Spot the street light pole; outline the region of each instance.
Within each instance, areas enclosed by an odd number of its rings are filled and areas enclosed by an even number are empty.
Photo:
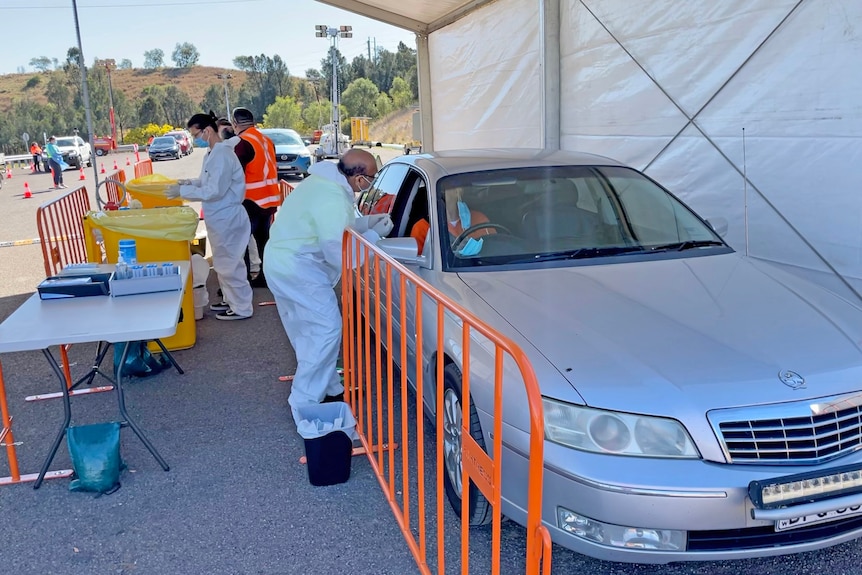
[[[229,99],[228,80],[233,78],[231,74],[223,74],[219,73],[215,75],[223,81],[225,102],[226,106],[226,118],[229,120],[231,116],[230,110]]]
[[[103,61],[107,72],[109,87],[109,118],[111,130],[112,146],[117,144],[116,131],[116,126],[114,108],[112,86],[111,72],[115,67],[115,59],[107,59]]]
[[[337,46],[338,38],[352,38],[352,27],[343,25],[338,28],[330,27],[323,25],[315,26],[316,32],[315,36],[320,38],[327,37],[330,39],[330,60],[332,68],[331,89],[331,100],[332,104],[331,121],[333,126],[334,148],[336,155],[340,155],[341,151],[340,132],[340,111],[339,102],[340,94],[338,83]]]

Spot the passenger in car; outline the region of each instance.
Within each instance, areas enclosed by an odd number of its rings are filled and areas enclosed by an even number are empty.
[[[450,188],[445,193],[446,216],[448,230],[452,241],[467,229],[476,225],[490,222],[489,218],[481,211],[470,209],[463,200],[464,189],[460,187]],[[410,236],[416,239],[419,248],[417,252],[422,253],[430,225],[428,219],[421,219],[412,226]],[[470,233],[469,237],[477,240],[486,235],[497,233],[493,228],[483,228]]]

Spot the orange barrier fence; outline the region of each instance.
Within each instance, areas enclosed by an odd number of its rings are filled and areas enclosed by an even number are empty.
[[[446,573],[446,561],[460,565],[460,573],[471,574],[471,535],[470,524],[491,524],[489,571],[495,575],[501,572],[503,392],[509,397],[505,408],[508,412],[515,405],[529,439],[527,488],[521,492],[507,487],[506,497],[526,509],[526,555],[524,568],[517,571],[531,575],[551,573],[551,538],[541,521],[543,478],[544,421],[540,390],[532,367],[522,349],[349,228],[344,234],[342,285],[345,400],[351,405],[362,445],[421,573]],[[460,542],[447,541],[445,507],[455,492],[453,506],[460,508]],[[426,413],[435,412],[432,432],[425,437]],[[482,433],[479,413],[487,414],[484,423],[492,428],[492,433]],[[408,377],[415,393],[412,399],[408,396]],[[412,422],[409,402],[416,399]],[[396,368],[400,373],[398,385],[395,380]],[[362,262],[352,270],[350,262]]]
[[[126,174],[124,169],[120,169],[108,175],[105,184],[108,202],[116,203],[116,205],[126,205],[128,202],[128,198],[121,198],[121,188],[118,184],[111,180],[115,180],[125,184],[126,180]],[[125,201],[121,204],[121,199]]]
[[[90,209],[90,201],[86,187],[82,186],[67,193],[52,201],[42,205],[37,210],[36,217],[46,276],[56,275],[67,264],[87,262],[87,258],[83,226],[83,217]]]
[[[148,159],[139,161],[134,164],[134,169],[135,179],[146,175],[150,175],[153,173],[152,166],[152,161]]]

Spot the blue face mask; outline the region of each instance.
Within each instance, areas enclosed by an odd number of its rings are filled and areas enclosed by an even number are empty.
[[[469,238],[462,248],[455,254],[460,257],[476,256],[481,250],[483,243],[483,237],[477,240],[473,238]]]
[[[194,140],[194,144],[199,147],[208,147],[209,143],[205,140],[197,136]]]
[[[465,229],[469,228],[471,224],[471,212],[468,206],[464,202],[459,200],[457,203],[457,207],[459,216],[461,223],[462,228]]]

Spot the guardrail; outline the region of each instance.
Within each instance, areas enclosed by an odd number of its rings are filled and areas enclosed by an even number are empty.
[[[487,572],[484,565],[471,570],[470,525],[491,523],[490,573],[497,575],[501,573],[502,458],[504,374],[507,381],[506,395],[515,394],[529,432],[527,486],[523,493],[512,493],[526,509],[526,563],[516,571],[528,575],[549,574],[551,566],[551,538],[541,521],[544,454],[544,419],[540,392],[535,373],[524,352],[515,344],[348,227],[343,239],[342,297],[345,399],[357,419],[356,432],[421,574],[447,573],[446,562],[456,563],[456,573]],[[460,557],[446,548],[446,491],[455,491],[460,497]],[[482,409],[489,413],[490,433],[483,434],[473,400],[477,394],[487,398]],[[433,436],[425,437],[425,405],[435,408]],[[423,321],[436,324],[429,358],[422,340],[432,332],[423,328]],[[415,339],[415,374],[409,368],[407,338]],[[411,399],[415,399],[415,423],[407,416]],[[408,376],[413,384],[414,396],[409,397]],[[471,395],[471,386],[481,386],[480,393]],[[398,344],[393,337],[393,326],[398,325]],[[432,494],[433,505],[426,505],[426,493]],[[396,368],[400,371],[399,386],[395,380]],[[401,449],[401,458],[395,456],[395,449]]]

